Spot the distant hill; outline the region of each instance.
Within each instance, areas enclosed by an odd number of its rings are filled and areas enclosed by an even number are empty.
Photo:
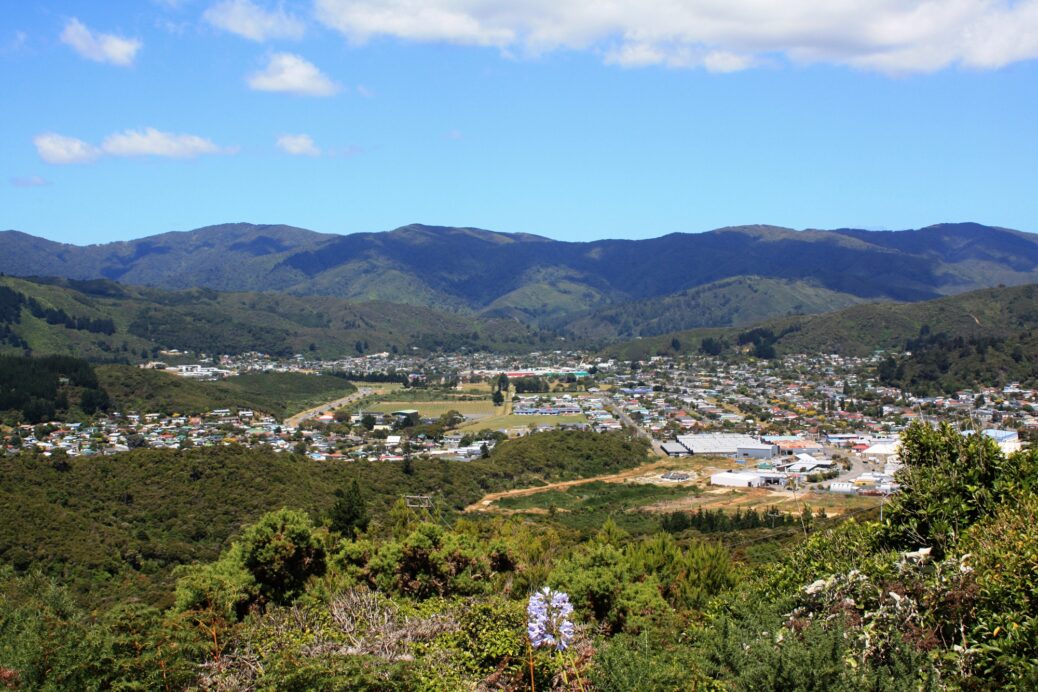
[[[77,279],[103,278],[170,289],[208,288],[224,291],[276,291],[299,295],[335,296],[356,301],[389,301],[556,325],[575,318],[574,334],[619,335],[649,334],[680,326],[740,324],[750,319],[831,308],[857,300],[919,301],[1000,284],[1013,285],[1038,282],[1038,237],[1017,231],[971,223],[937,225],[917,230],[876,232],[852,229],[799,231],[771,226],[740,226],[693,234],[677,233],[651,239],[561,242],[534,235],[414,224],[388,232],[328,235],[288,226],[238,223],[165,234],[130,241],[83,247],[52,242],[14,231],[0,232],[0,272],[17,275],[54,275]],[[754,311],[729,310],[715,303],[739,298],[732,286],[717,285],[717,297],[704,297],[693,290],[737,277],[755,277],[784,282],[770,286],[790,295],[758,303]],[[628,327],[615,331],[606,324],[629,321]]]
[[[173,348],[213,354],[257,351],[281,356],[304,353],[327,358],[387,351],[399,352],[473,349],[520,351],[544,347],[553,337],[512,320],[450,314],[419,306],[377,302],[355,303],[327,296],[299,296],[262,293],[223,293],[208,289],[177,291],[125,286],[108,280],[23,279],[0,276],[0,352],[73,355],[103,362],[135,362],[156,356],[159,350]]]
[[[756,324],[752,328],[706,329],[681,331],[617,344],[604,350],[606,354],[626,359],[675,352],[675,344],[682,351],[698,351],[706,339],[723,344],[726,350],[748,347],[763,335],[777,353],[833,353],[856,356],[868,355],[879,349],[899,351],[908,348],[922,336],[943,335],[952,338],[1014,337],[1023,331],[1038,328],[1038,284],[1012,287],[985,289],[933,300],[914,303],[875,303],[858,305],[825,314],[773,319]]]
[[[603,308],[550,322],[560,330],[585,341],[651,336],[700,327],[743,326],[754,324],[779,315],[800,315],[828,312],[863,302],[862,298],[820,287],[804,281],[758,277],[733,277],[661,297],[645,299]]]

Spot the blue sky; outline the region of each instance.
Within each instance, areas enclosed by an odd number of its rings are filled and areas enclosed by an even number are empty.
[[[413,222],[529,232],[560,239],[639,238],[749,223],[767,223],[798,228],[905,228],[965,219],[1038,232],[1038,0],[926,3],[913,0],[845,0],[820,15],[807,0],[763,4],[755,0],[553,0],[320,0],[280,3],[267,0],[109,0],[105,2],[9,2],[0,24],[0,226],[77,244],[111,241],[226,222],[286,223],[331,233],[386,230]]]

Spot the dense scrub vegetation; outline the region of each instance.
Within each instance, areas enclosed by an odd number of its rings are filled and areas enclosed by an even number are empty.
[[[285,505],[301,509],[320,520],[328,516],[336,500],[336,491],[348,488],[350,480],[358,480],[374,517],[384,517],[402,495],[431,494],[438,512],[449,516],[491,491],[611,472],[643,463],[647,454],[644,444],[617,434],[599,435],[577,432],[552,432],[499,444],[489,458],[466,463],[413,460],[409,474],[402,463],[319,463],[300,456],[234,446],[183,450],[139,450],[109,457],[53,459],[28,452],[0,461],[0,560],[21,570],[33,567],[59,578],[83,601],[124,599],[133,595],[158,605],[168,600],[171,570],[180,563],[215,559],[231,535],[266,512]]]
[[[58,414],[73,418],[79,415],[88,415],[107,409],[110,404],[109,395],[100,383],[92,366],[85,361],[71,357],[53,356],[38,358],[0,355],[0,421],[12,424],[28,423],[33,424],[51,420]]]
[[[1028,451],[1006,458],[988,438],[915,424],[904,434],[903,492],[891,499],[882,522],[849,520],[813,533],[763,569],[742,569],[721,546],[695,538],[679,539],[668,533],[630,535],[608,520],[591,535],[573,534],[520,518],[443,521],[444,517],[390,502],[351,485],[336,498],[346,524],[321,525],[321,510],[281,509],[256,517],[200,562],[177,569],[166,599],[156,606],[127,601],[89,611],[76,604],[62,585],[32,568],[0,576],[0,671],[13,687],[60,689],[98,687],[261,689],[574,689],[897,690],[942,689],[1033,689],[1038,682],[1038,600],[1032,582],[1038,566],[1038,454]],[[530,594],[544,585],[567,594],[573,606],[574,632],[565,652],[528,648],[525,605]]]
[[[214,408],[250,409],[272,415],[279,419],[310,407],[348,395],[356,391],[356,387],[341,377],[274,372],[248,373],[218,381],[193,381],[159,370],[147,370],[125,365],[103,365],[96,368],[98,377],[110,395],[114,406],[119,410],[190,414],[206,412]]]
[[[1031,329],[1009,336],[996,336],[952,337],[944,333],[922,335],[906,344],[907,356],[889,357],[878,369],[880,382],[922,395],[950,393],[981,385],[1002,386],[1011,382],[1018,382],[1026,386],[1035,386],[1038,382],[1038,335]]]

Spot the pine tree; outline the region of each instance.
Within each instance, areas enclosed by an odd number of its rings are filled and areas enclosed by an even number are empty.
[[[340,533],[345,537],[353,538],[355,531],[365,531],[369,522],[368,508],[355,478],[346,490],[337,490],[335,494],[337,499],[330,512],[331,529]]]

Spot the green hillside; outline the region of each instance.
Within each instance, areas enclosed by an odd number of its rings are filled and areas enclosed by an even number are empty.
[[[665,296],[607,307],[551,324],[578,339],[598,341],[656,335],[702,327],[746,326],[779,316],[800,315],[828,312],[863,302],[860,297],[831,290],[803,281],[748,276],[726,279]]]
[[[614,515],[586,531],[566,530],[558,517],[585,511],[571,503],[540,515],[458,518],[438,510],[493,487],[605,471],[644,460],[644,448],[616,436],[546,433],[502,446],[489,462],[416,464],[411,476],[393,464],[325,464],[228,448],[210,452],[133,452],[112,459],[75,460],[58,468],[29,456],[0,461],[0,606],[0,682],[9,689],[506,690],[884,690],[1033,690],[1038,682],[1038,499],[1034,487],[1038,456],[1032,449],[1007,456],[985,435],[964,436],[953,426],[914,423],[902,435],[901,489],[885,502],[883,522],[866,514],[829,520],[806,509],[774,529],[739,527],[746,513],[728,515],[727,545],[690,527],[692,515],[635,533],[624,530],[619,521],[638,512],[614,496]],[[444,499],[430,511],[410,508],[397,498],[420,488]],[[740,562],[740,549],[757,551],[757,563]],[[531,473],[517,472],[520,458],[538,464]]]
[[[1014,382],[1026,387],[1038,387],[1038,334],[1031,328],[1009,336],[995,336],[951,337],[945,334],[927,335],[908,343],[908,354],[891,357],[878,368],[879,380],[885,384],[921,395],[931,395],[956,392],[964,389],[995,386],[1000,387]]]
[[[579,432],[550,432],[500,444],[489,459],[463,463],[447,461],[415,461],[409,474],[401,464],[339,463],[315,462],[296,455],[236,447],[172,451],[143,449],[109,457],[71,458],[59,465],[28,453],[0,460],[0,562],[22,570],[35,567],[60,578],[81,596],[92,601],[135,596],[158,602],[168,599],[172,568],[179,564],[215,558],[231,536],[265,512],[284,506],[303,508],[316,517],[326,516],[335,499],[334,493],[356,479],[370,504],[371,515],[384,522],[389,508],[404,494],[434,494],[439,508],[449,514],[479,499],[485,492],[613,472],[645,462],[646,447],[619,434],[602,435]]]
[[[159,370],[145,370],[134,366],[118,365],[101,365],[96,368],[97,376],[103,388],[107,391],[114,410],[188,414],[201,413],[216,408],[249,409],[269,414],[279,419],[310,407],[351,394],[357,389],[345,380],[331,376],[318,376],[299,373],[250,373],[214,382],[193,381]]]
[[[864,304],[825,314],[767,320],[753,326],[766,334],[776,353],[834,353],[853,356],[866,356],[879,349],[901,351],[912,340],[928,334],[942,334],[951,337],[1007,337],[1038,326],[1038,284],[1017,287],[986,289],[934,300],[915,303],[876,303]],[[722,341],[727,352],[738,351],[740,338],[750,333],[749,329],[690,330],[626,342],[606,349],[605,353],[626,359],[663,353],[696,352],[706,338]]]
[[[549,336],[509,319],[482,319],[409,305],[373,302],[355,303],[333,297],[251,293],[221,293],[207,289],[175,291],[125,286],[110,281],[30,280],[0,276],[0,351],[74,355],[96,361],[133,362],[152,357],[158,350],[171,348],[212,354],[257,351],[282,356],[303,353],[329,358],[383,351],[484,349],[518,351],[534,349],[551,340]]]

